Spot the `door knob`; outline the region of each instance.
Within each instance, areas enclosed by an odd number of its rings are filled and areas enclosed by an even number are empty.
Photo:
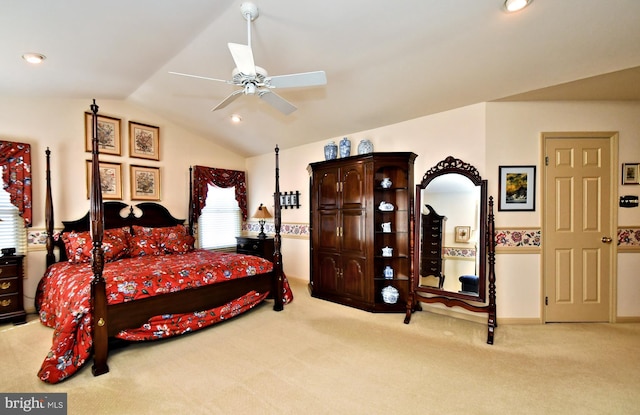
[[[601,241],[604,243],[610,243],[612,242],[612,238],[610,237],[602,237]]]

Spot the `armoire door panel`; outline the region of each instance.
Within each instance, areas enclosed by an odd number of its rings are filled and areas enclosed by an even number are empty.
[[[342,263],[342,276],[343,292],[352,298],[356,298],[362,300],[366,300],[366,294],[365,290],[366,284],[366,279],[365,274],[366,266],[364,258],[356,258],[345,256]]]
[[[317,220],[316,220],[318,231],[314,236],[317,240],[315,242],[317,248],[322,250],[337,251],[340,249],[339,229],[340,225],[338,217],[339,213],[336,209],[331,211],[319,211],[317,215]]]
[[[339,258],[334,255],[328,255],[320,253],[318,254],[316,266],[314,266],[314,277],[313,284],[314,290],[324,293],[339,293],[339,276],[340,269]]]
[[[358,209],[363,207],[365,195],[364,192],[364,183],[363,168],[362,164],[359,163],[352,166],[346,167],[341,169],[341,180],[342,184],[341,195],[342,202],[341,207],[344,209]]]
[[[353,254],[365,255],[365,246],[366,242],[365,233],[365,213],[361,210],[342,210],[342,251],[346,253]]]
[[[321,171],[317,178],[318,182],[317,186],[318,208],[321,209],[333,209],[338,208],[338,204],[339,200],[338,195],[338,186],[339,178],[337,170],[333,169],[334,170]]]

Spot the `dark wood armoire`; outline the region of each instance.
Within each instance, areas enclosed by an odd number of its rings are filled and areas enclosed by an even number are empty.
[[[311,296],[373,312],[404,312],[409,293],[411,269],[411,229],[414,194],[413,164],[417,154],[407,152],[380,152],[349,157],[310,164],[310,220],[311,230],[310,253],[310,288]]]

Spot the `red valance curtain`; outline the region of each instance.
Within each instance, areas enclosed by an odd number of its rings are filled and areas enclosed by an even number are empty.
[[[208,185],[213,185],[223,188],[235,187],[235,197],[242,212],[243,220],[246,221],[248,216],[247,207],[247,197],[245,172],[241,171],[213,168],[201,166],[195,166],[193,170],[193,194],[192,198],[193,214],[193,222],[197,221],[205,204],[208,190]]]
[[[3,187],[10,195],[11,203],[17,207],[20,214],[23,218],[26,226],[32,226],[32,203],[31,168],[31,153],[29,144],[5,141],[0,141],[0,164],[3,168]]]

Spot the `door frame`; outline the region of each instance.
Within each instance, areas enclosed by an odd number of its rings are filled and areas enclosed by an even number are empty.
[[[609,323],[615,323],[617,314],[617,269],[618,255],[617,242],[618,220],[618,199],[620,179],[618,165],[618,154],[619,150],[618,143],[619,135],[618,131],[582,132],[570,131],[572,132],[542,132],[540,138],[541,158],[540,162],[541,170],[540,190],[541,230],[541,241],[542,245],[541,256],[541,296],[540,301],[542,323],[547,323],[545,302],[546,288],[546,278],[544,274],[546,262],[544,245],[545,247],[547,213],[544,208],[546,204],[547,191],[545,183],[547,174],[545,152],[547,139],[579,139],[600,138],[609,139],[610,151],[610,175],[611,179],[610,208],[611,215],[609,219],[613,242],[611,246],[611,251],[609,287]]]

